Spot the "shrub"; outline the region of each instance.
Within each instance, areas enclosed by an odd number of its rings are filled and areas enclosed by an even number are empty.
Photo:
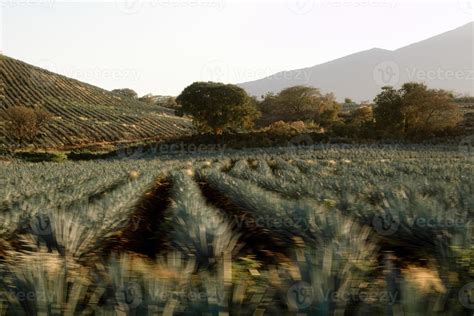
[[[289,122],[285,122],[280,120],[271,124],[264,129],[264,131],[275,134],[298,134],[306,132],[310,130],[313,131],[316,129],[319,130],[319,125],[312,123],[306,123],[302,121]]]
[[[20,147],[26,143],[32,143],[38,136],[42,127],[48,123],[51,119],[51,114],[44,110],[37,108],[31,108],[23,106],[16,106],[6,109],[6,132],[9,137],[16,141]]]
[[[15,154],[15,156],[21,159],[32,162],[43,162],[47,161],[54,162],[59,162],[66,161],[68,158],[67,154],[66,154],[62,152],[20,152]]]

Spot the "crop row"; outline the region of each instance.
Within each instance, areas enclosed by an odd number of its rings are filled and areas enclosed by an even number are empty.
[[[36,313],[54,314],[53,307],[63,312],[158,314],[204,312],[215,314],[231,312],[246,314],[258,311],[276,314],[303,312],[310,314],[332,314],[337,311],[355,314],[395,313],[399,308],[410,314],[460,314],[466,311],[459,298],[463,285],[473,278],[470,253],[473,235],[473,163],[455,151],[423,147],[418,151],[406,148],[398,150],[370,150],[362,157],[349,149],[332,150],[325,154],[320,150],[230,153],[221,157],[174,160],[147,159],[73,163],[11,164],[0,168],[6,185],[1,193],[10,201],[28,200],[35,210],[22,210],[22,204],[2,210],[3,225],[0,236],[0,306],[16,312],[31,309]],[[36,245],[38,226],[31,233],[15,231],[17,239],[9,227],[20,227],[24,215],[33,219],[36,213],[46,214],[54,233],[50,253],[44,253],[44,238]],[[152,255],[141,252],[131,238],[141,239],[144,233],[147,237],[145,246],[154,244],[156,251]],[[12,293],[27,291],[37,294],[25,308]],[[111,242],[125,242],[120,253],[109,253]],[[416,288],[419,274],[426,276],[423,288]],[[49,269],[40,261],[55,262]],[[158,178],[167,188],[156,187]],[[136,209],[142,199],[148,202]],[[52,295],[41,296],[44,290]],[[2,297],[2,289],[9,289]]]
[[[135,100],[117,96],[105,90],[34,67],[7,57],[1,56],[0,80],[2,84],[0,111],[0,118],[5,119],[5,110],[12,106],[39,106],[53,114],[54,118],[43,130],[35,142],[37,146],[59,148],[57,147],[87,145],[105,142],[134,141],[146,139],[160,139],[189,133],[191,126],[188,120],[174,116],[169,110],[159,107],[146,105]],[[0,144],[11,145],[15,142],[6,132],[5,125],[0,123]]]

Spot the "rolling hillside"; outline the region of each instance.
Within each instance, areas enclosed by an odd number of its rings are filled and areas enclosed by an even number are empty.
[[[282,72],[254,81],[238,84],[250,94],[259,97],[269,92],[277,93],[287,87],[298,85],[306,85],[319,88],[324,92],[333,92],[340,102],[347,97],[357,101],[372,100],[379,93],[382,86],[389,85],[398,87],[407,82],[413,81],[426,83],[429,87],[450,90],[457,93],[474,95],[474,69],[473,65],[474,35],[474,23],[472,22],[458,28],[416,43],[392,51],[378,48],[363,51],[312,67]]]
[[[38,106],[52,113],[54,117],[51,123],[47,126],[38,139],[36,146],[48,148],[67,148],[117,142],[132,142],[146,140],[167,138],[192,133],[192,125],[189,120],[175,116],[171,110],[161,107],[148,105],[133,99],[117,96],[108,91],[82,82],[59,75],[0,54],[0,145],[9,145],[13,142],[5,136],[4,121],[5,109],[14,105]]]

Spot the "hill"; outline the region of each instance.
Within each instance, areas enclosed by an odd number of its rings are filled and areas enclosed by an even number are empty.
[[[0,54],[0,145],[11,145],[12,141],[5,136],[4,118],[6,109],[11,106],[20,105],[31,107],[38,106],[53,114],[53,119],[38,139],[36,146],[48,148],[66,148],[123,142],[133,142],[154,139],[162,139],[192,133],[191,121],[175,116],[172,110],[162,107],[148,105],[131,98],[118,96],[108,91],[28,64]]]
[[[376,48],[360,52],[322,64],[307,68],[281,72],[259,80],[238,84],[250,94],[260,97],[268,92],[278,92],[287,87],[298,85],[307,85],[320,88],[323,92],[333,92],[341,102],[346,96],[356,101],[372,100],[384,85],[391,85],[397,87],[406,82],[412,81],[425,82],[429,87],[451,90],[457,93],[474,95],[474,74],[473,59],[474,35],[473,30],[474,24],[472,22],[459,28],[408,46],[393,51]]]

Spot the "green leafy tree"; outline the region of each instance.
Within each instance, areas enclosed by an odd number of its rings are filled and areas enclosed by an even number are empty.
[[[454,96],[450,93],[444,90],[428,89],[427,86],[421,83],[405,83],[400,90],[396,90],[392,87],[384,87],[381,93],[374,99],[376,106],[374,113],[376,124],[379,130],[388,135],[396,137],[419,138],[429,137],[450,129],[456,127],[462,118],[458,107],[454,101]]]
[[[388,86],[382,87],[382,91],[374,100],[376,106],[374,110],[374,116],[377,126],[379,130],[383,131],[384,134],[395,136],[397,137],[402,135],[402,123],[403,119],[402,110],[402,97],[401,93],[392,87]]]
[[[277,121],[293,122],[294,121],[313,121],[324,127],[330,126],[337,118],[340,106],[336,101],[333,94],[322,94],[319,89],[305,86],[295,86],[284,89],[277,95],[271,94],[267,94],[261,103],[260,107],[262,111],[262,120],[267,124]]]
[[[234,129],[247,129],[252,127],[256,118],[258,118],[259,113],[257,109],[255,99],[249,97],[243,89],[235,85],[210,82],[195,82],[189,86],[177,97],[176,102],[181,105],[181,113],[192,116],[194,123],[201,132],[212,132],[216,136],[216,140],[219,141],[219,137],[224,131]]]

